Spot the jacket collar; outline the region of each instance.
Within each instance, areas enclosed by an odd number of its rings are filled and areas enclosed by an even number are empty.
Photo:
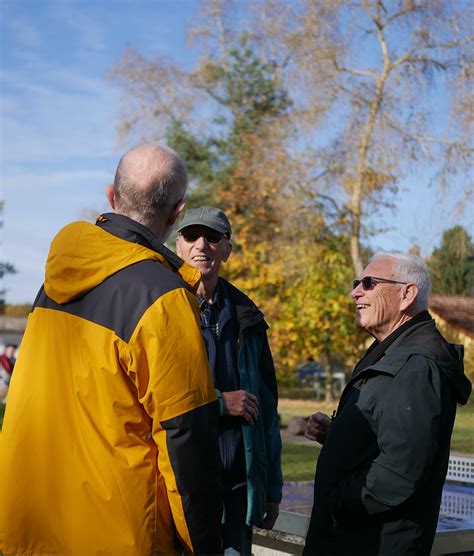
[[[106,213],[99,215],[95,224],[115,236],[121,239],[135,243],[152,250],[159,254],[162,262],[172,271],[180,275],[183,280],[191,287],[194,293],[196,292],[201,276],[198,270],[189,265],[164,245],[147,227],[124,215],[113,213]]]
[[[239,329],[239,336],[245,329],[256,326],[260,327],[265,331],[268,327],[268,326],[264,319],[264,315],[258,308],[252,300],[229,282],[223,278],[219,276],[220,287],[225,288],[227,294],[231,301],[235,311],[235,314]]]
[[[471,391],[471,384],[463,371],[463,363],[464,349],[462,345],[448,344],[437,330],[433,319],[419,322],[407,330],[394,341],[387,350],[384,357],[378,361],[355,373],[345,388],[341,398],[340,405],[342,405],[344,394],[355,381],[362,380],[371,374],[383,374],[395,377],[411,356],[420,355],[434,362],[439,370],[449,381],[455,392],[456,401],[461,404],[465,404],[469,398]],[[450,349],[442,353],[433,349],[439,342],[444,342]]]
[[[357,374],[365,368],[372,366],[380,360],[396,345],[400,343],[401,339],[405,338],[409,330],[411,334],[411,330],[421,323],[430,321],[433,322],[428,311],[422,311],[396,329],[388,336],[384,340],[380,342],[376,340],[372,343],[362,358],[357,364],[354,369],[353,376]]]

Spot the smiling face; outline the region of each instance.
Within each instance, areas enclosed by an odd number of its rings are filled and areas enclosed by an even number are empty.
[[[203,281],[210,283],[216,283],[222,262],[228,261],[232,248],[230,241],[223,235],[218,243],[212,243],[207,241],[204,236],[209,232],[216,235],[215,231],[205,226],[194,225],[181,230],[184,235],[178,235],[176,242],[177,253],[183,260],[196,268],[201,272]],[[193,236],[200,236],[193,241],[186,240],[184,236],[187,236],[187,230]]]
[[[381,341],[402,324],[411,318],[405,311],[412,302],[406,296],[412,294],[413,284],[407,285],[377,282],[372,289],[364,290],[362,283],[352,290],[351,295],[356,305],[356,325],[365,330],[379,341]],[[401,280],[394,270],[394,261],[390,259],[381,259],[369,263],[359,277],[372,276],[396,280]]]

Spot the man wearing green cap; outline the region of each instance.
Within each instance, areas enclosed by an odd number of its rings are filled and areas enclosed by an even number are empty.
[[[220,408],[219,446],[224,490],[224,506],[223,527],[224,549],[226,554],[251,554],[252,525],[272,529],[278,515],[282,487],[281,460],[281,445],[277,409],[277,384],[266,332],[268,327],[261,312],[247,296],[219,275],[221,264],[227,261],[232,251],[230,223],[224,212],[216,208],[205,206],[187,211],[179,226],[176,243],[178,255],[201,272],[202,276],[197,295],[200,308],[202,334],[205,340]]]

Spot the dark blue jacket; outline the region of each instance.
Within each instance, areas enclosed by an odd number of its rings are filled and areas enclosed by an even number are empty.
[[[242,419],[241,424],[244,447],[248,498],[247,525],[260,525],[264,515],[266,502],[280,502],[282,494],[281,445],[277,407],[278,398],[276,377],[266,331],[268,327],[260,310],[246,295],[221,277],[217,287],[224,289],[219,317],[220,331],[220,358],[216,351],[215,346],[208,330],[203,330],[203,336],[207,345],[211,369],[224,364],[221,357],[225,357],[228,372],[227,381],[232,381],[231,373],[237,373],[234,389],[243,389],[255,395],[258,401],[259,415],[255,425],[250,425]],[[224,417],[224,405],[220,388],[215,388],[219,401],[221,417]]]

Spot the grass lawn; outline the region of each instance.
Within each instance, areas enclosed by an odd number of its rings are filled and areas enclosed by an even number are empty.
[[[317,445],[311,446],[284,442],[282,449],[282,469],[284,482],[307,481],[314,479],[316,463],[320,450]]]
[[[474,403],[473,396],[470,397],[472,401],[465,406],[458,406],[455,424],[451,442],[451,450],[460,453],[474,455]]]

